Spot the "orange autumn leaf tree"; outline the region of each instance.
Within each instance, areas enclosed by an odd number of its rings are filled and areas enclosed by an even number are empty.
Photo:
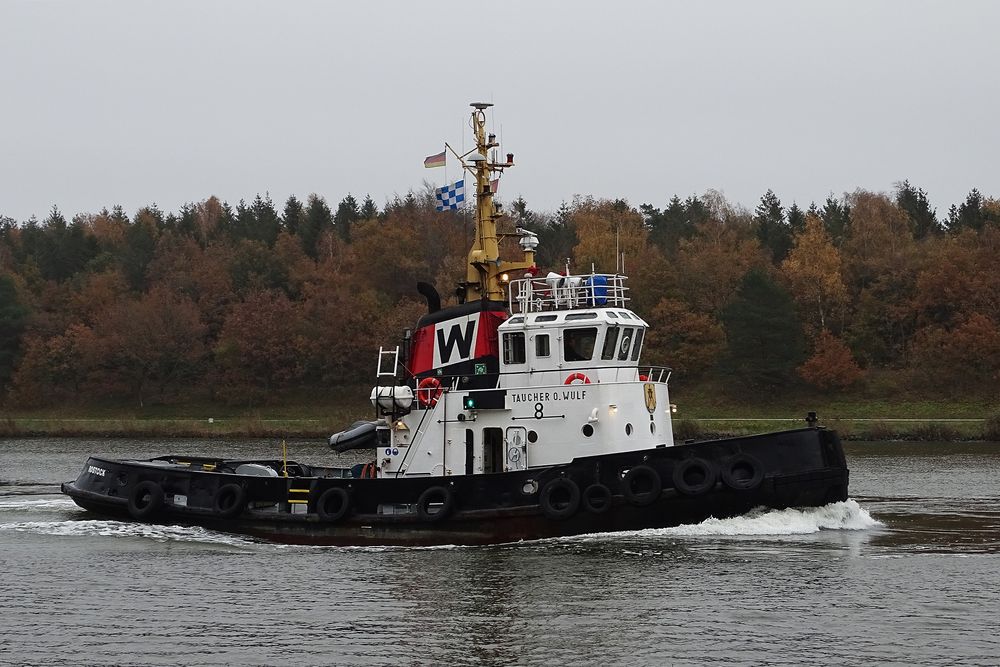
[[[818,336],[812,355],[797,370],[798,374],[809,383],[823,390],[845,388],[852,385],[862,377],[863,373],[845,343],[826,330],[822,330]]]

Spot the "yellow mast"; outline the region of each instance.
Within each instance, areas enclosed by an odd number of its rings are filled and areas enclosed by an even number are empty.
[[[490,184],[492,175],[502,173],[505,168],[513,166],[513,154],[508,152],[505,163],[491,162],[489,151],[499,146],[492,134],[487,136],[485,111],[492,103],[474,102],[471,116],[476,148],[465,156],[468,161],[463,160],[463,166],[475,175],[476,191],[476,234],[468,257],[469,263],[466,282],[461,285],[465,292],[465,300],[470,301],[474,299],[506,300],[505,288],[511,272],[528,269],[534,265],[534,244],[522,242],[523,262],[503,261],[499,260],[499,239],[496,223],[502,216],[493,199],[493,192]]]

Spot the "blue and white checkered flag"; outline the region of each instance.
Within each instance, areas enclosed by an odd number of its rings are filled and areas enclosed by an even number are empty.
[[[450,209],[457,209],[459,203],[464,202],[465,198],[464,189],[464,179],[449,186],[444,186],[435,190],[435,197],[437,202],[436,211],[442,211]]]

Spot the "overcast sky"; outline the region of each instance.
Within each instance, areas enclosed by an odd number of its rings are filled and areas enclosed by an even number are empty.
[[[579,193],[663,206],[672,194],[691,195],[713,188],[751,209],[766,189],[803,206],[860,187],[887,192],[903,178],[926,190],[941,214],[973,187],[1000,196],[1000,2],[550,2],[93,2],[30,2],[3,0],[0,4],[0,213],[22,220],[45,215],[54,203],[70,215],[120,203],[129,211],[154,202],[167,211],[214,194],[232,203],[268,191],[279,207],[288,195],[322,194],[334,206],[345,194],[372,195],[379,205],[394,194],[421,188],[424,178],[442,184],[446,172],[422,168],[422,159],[450,143],[468,146],[468,102],[481,99],[497,103],[493,116],[519,166],[504,176],[500,194],[508,200],[523,194],[531,209],[550,210]],[[446,176],[460,175],[452,162]]]

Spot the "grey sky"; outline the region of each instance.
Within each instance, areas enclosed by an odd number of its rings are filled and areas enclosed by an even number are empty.
[[[424,178],[443,183],[444,170],[423,170],[422,158],[441,149],[443,141],[468,145],[467,102],[493,99],[506,150],[514,151],[519,166],[504,178],[500,194],[508,200],[521,193],[533,209],[551,210],[576,194],[626,198],[634,205],[717,189],[750,208],[769,187],[786,203],[807,203],[860,187],[885,191],[904,178],[927,190],[940,215],[973,187],[997,196],[1000,152],[1000,3],[994,2],[446,2],[4,2],[0,7],[0,212],[20,220],[45,215],[53,203],[70,215],[122,203],[129,212],[154,201],[167,211],[214,194],[233,203],[268,190],[279,207],[289,194],[320,193],[334,206],[347,192],[377,200],[420,187]]]

